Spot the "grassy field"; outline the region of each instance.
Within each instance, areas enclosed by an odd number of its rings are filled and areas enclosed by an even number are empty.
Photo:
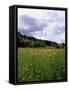
[[[49,80],[64,80],[65,78],[65,53],[64,49],[59,49],[51,48],[53,49],[49,48],[50,49],[44,48],[18,48],[18,82],[34,81],[38,81]]]

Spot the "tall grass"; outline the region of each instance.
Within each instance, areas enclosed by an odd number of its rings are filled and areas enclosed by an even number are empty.
[[[34,81],[38,81],[49,80],[61,80],[65,79],[65,53],[64,49],[59,49],[51,48],[53,49],[49,48],[51,49],[41,48],[18,48],[18,82]]]

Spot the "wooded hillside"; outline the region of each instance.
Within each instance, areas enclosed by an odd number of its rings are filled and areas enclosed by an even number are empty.
[[[62,48],[66,45],[64,43],[58,44],[55,42],[50,41],[46,40],[42,40],[34,38],[34,37],[23,35],[19,32],[18,33],[17,46],[20,47],[53,47],[58,48],[62,47]]]

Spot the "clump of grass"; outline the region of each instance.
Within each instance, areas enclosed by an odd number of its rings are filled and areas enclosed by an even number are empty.
[[[18,48],[18,82],[34,81],[38,81],[49,80],[64,80],[65,78],[65,53],[64,49],[58,49],[54,48],[50,49],[42,48]]]

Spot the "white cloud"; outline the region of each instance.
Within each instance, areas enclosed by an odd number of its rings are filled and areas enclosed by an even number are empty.
[[[65,11],[55,10],[48,10],[34,9],[24,9],[26,8],[22,9],[24,8],[19,8],[18,11],[18,30],[23,29],[29,31],[29,33],[32,33],[31,35],[37,38],[42,39],[54,41],[60,43],[65,41],[65,31],[64,33],[65,27]],[[34,24],[28,23],[30,24],[26,24],[23,20],[22,22],[21,17],[25,17],[23,16],[28,16],[33,19],[33,22],[35,19],[35,23]],[[57,33],[61,33],[60,32],[61,29],[58,30],[58,28],[63,28],[64,29],[60,35],[58,34],[56,34],[56,37],[54,33],[57,31]],[[32,30],[36,30],[33,32],[32,31]],[[46,26],[43,26],[44,25]]]

